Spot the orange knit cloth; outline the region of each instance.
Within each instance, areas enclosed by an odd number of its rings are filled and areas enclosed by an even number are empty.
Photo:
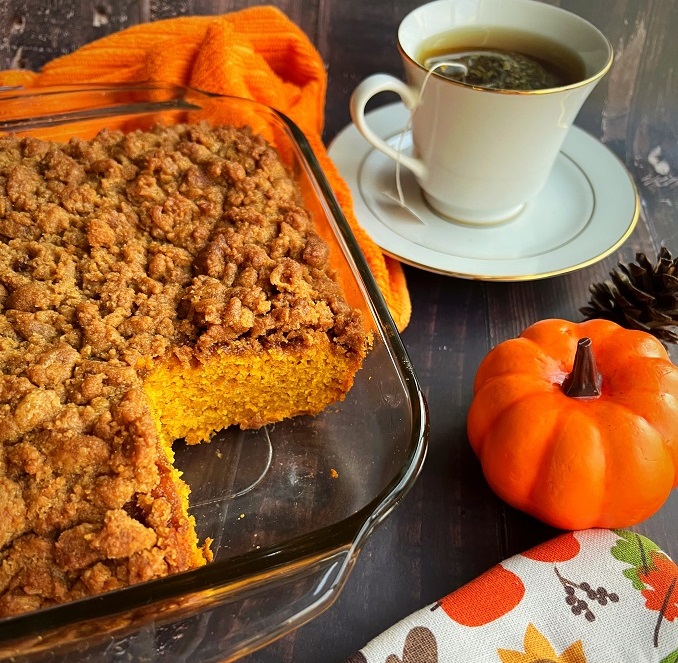
[[[259,6],[219,16],[182,17],[134,26],[84,46],[47,64],[39,73],[23,70],[0,71],[0,85],[31,87],[89,83],[161,82],[190,86],[208,92],[252,99],[268,105],[290,117],[303,131],[320,163],[355,234],[399,330],[403,330],[409,322],[411,311],[410,298],[401,264],[384,255],[359,225],[354,215],[351,193],[327,154],[321,140],[327,77],[321,57],[306,35],[280,11],[270,6]]]

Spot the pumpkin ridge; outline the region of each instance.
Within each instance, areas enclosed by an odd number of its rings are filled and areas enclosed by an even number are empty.
[[[678,486],[678,429],[673,425],[664,425],[663,421],[667,420],[671,421],[671,416],[678,416],[678,395],[673,393],[668,388],[658,393],[664,374],[661,374],[656,383],[646,386],[633,384],[632,397],[626,395],[632,388],[619,384],[614,373],[607,376],[606,388],[601,398],[607,405],[617,407],[624,413],[637,417],[660,434],[665,445],[674,458],[675,475],[674,487]],[[642,357],[635,357],[633,362],[626,364],[629,374],[638,374],[634,364],[642,364]],[[661,359],[655,358],[650,358],[658,363],[657,369],[661,371]],[[677,376],[676,382],[678,386],[678,368],[672,365],[672,370]]]
[[[483,383],[476,394],[469,410],[467,420],[467,432],[472,446],[478,455],[482,455],[484,443],[477,441],[485,439],[487,430],[495,426],[506,411],[516,407],[518,403],[524,399],[547,394],[553,394],[560,389],[556,384],[539,383],[535,382],[530,389],[514,398],[509,397],[518,390],[512,388],[512,383],[525,384],[525,376],[532,378],[531,374],[516,373],[518,374],[502,374],[490,378]],[[487,409],[491,409],[491,416],[487,415]]]
[[[597,426],[604,430],[606,421],[611,420],[615,421],[615,434],[603,436],[606,447],[605,457],[613,461],[608,464],[606,483],[606,503],[602,513],[605,517],[600,526],[613,528],[618,527],[621,519],[633,525],[650,516],[665,502],[678,480],[674,465],[670,477],[667,471],[671,464],[672,449],[652,422],[620,403],[610,400],[593,414],[598,421]],[[637,428],[636,424],[645,425],[636,435],[622,433],[625,422],[633,432]],[[649,448],[655,451],[653,458],[642,452]],[[641,441],[645,441],[645,446],[640,446]],[[624,446],[620,449],[620,440]]]
[[[657,425],[646,416],[634,409],[634,402],[621,402],[617,400],[612,400],[612,398],[606,398],[605,401],[608,405],[616,407],[641,419],[649,426],[655,430]],[[663,396],[671,398],[678,408],[678,398],[672,394],[668,393],[664,393]],[[667,445],[671,446],[671,441],[663,436],[662,437]],[[639,390],[651,394],[653,394],[653,390],[647,389],[649,390]]]
[[[547,470],[551,470],[555,465],[558,469],[558,474],[550,483],[544,481],[545,472],[541,480],[534,485],[530,496],[536,506],[535,512],[539,513],[544,502],[544,493],[539,493],[545,486],[559,486],[561,494],[556,494],[552,488],[545,493],[550,499],[545,513],[551,517],[551,523],[563,529],[585,529],[592,526],[604,511],[608,473],[607,452],[604,437],[598,430],[598,422],[592,417],[583,403],[575,402],[574,407],[559,410],[554,429],[556,434],[549,435],[550,444],[546,447],[545,460]],[[571,452],[574,438],[578,442],[585,439],[585,446],[577,452]],[[564,465],[558,456],[566,450],[571,461]],[[582,435],[583,421],[588,425],[587,434]],[[603,490],[599,492],[597,503],[595,497],[596,489],[602,486]],[[591,474],[598,470],[597,479],[591,480]],[[569,477],[569,481],[563,485],[563,477]],[[561,512],[554,523],[554,513]],[[578,462],[584,471],[577,472]],[[569,505],[563,508],[563,504]]]
[[[631,330],[620,327],[613,330],[610,340],[610,343],[622,345],[624,347],[631,345],[638,355],[648,358],[660,359],[665,361],[670,359],[667,351],[663,344],[656,338],[649,334],[640,330]],[[617,341],[614,337],[620,337]],[[639,352],[642,348],[645,352]],[[633,343],[628,340],[632,339]],[[651,349],[651,353],[647,352]]]
[[[507,502],[517,508],[524,509],[530,504],[530,489],[544,466],[544,458],[546,451],[543,445],[536,444],[544,434],[548,436],[557,425],[557,417],[552,414],[557,409],[551,404],[544,405],[545,394],[538,393],[525,396],[511,408],[506,408],[502,416],[493,418],[493,425],[478,453],[482,468],[488,482],[496,493]],[[523,408],[526,412],[540,416],[539,425],[525,429]],[[519,431],[523,433],[519,435],[507,435],[504,431]],[[557,394],[552,394],[553,399],[557,398]],[[539,401],[534,404],[529,401]]]
[[[531,339],[518,337],[503,342],[491,349],[479,366],[474,380],[473,393],[476,394],[482,387],[488,379],[509,375],[520,374],[527,378],[544,378],[553,374],[559,363]],[[520,364],[515,358],[521,359]]]

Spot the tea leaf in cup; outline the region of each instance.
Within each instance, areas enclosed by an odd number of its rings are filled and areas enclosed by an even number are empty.
[[[437,71],[448,78],[470,85],[492,89],[517,90],[536,90],[557,87],[563,84],[556,75],[549,71],[534,59],[521,53],[497,50],[482,50],[478,49],[441,55],[427,59],[424,63],[425,68],[429,69],[437,64],[444,63]]]

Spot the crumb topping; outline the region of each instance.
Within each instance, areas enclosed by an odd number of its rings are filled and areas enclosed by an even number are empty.
[[[324,331],[349,353],[360,351],[364,340],[359,314],[346,303],[328,268],[328,247],[315,232],[295,185],[274,150],[260,137],[247,130],[203,125],[184,125],[127,134],[105,130],[90,142],[74,138],[67,145],[7,136],[0,138],[0,508],[0,617],[87,595],[191,567],[190,551],[177,538],[187,526],[167,485],[169,473],[140,383],[152,359],[174,354],[183,360],[204,360],[218,347],[237,349],[306,344],[309,329]]]

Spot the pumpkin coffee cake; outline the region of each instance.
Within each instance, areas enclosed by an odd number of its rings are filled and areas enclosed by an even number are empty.
[[[66,144],[7,136],[0,138],[0,508],[0,616],[7,616],[103,592],[200,566],[210,559],[209,539],[199,543],[188,507],[189,490],[173,466],[171,443],[182,436],[190,444],[208,440],[214,431],[235,424],[247,429],[301,414],[315,414],[346,395],[370,343],[359,312],[347,303],[328,263],[328,247],[316,232],[296,187],[274,149],[250,130],[202,125],[164,127],[130,133],[104,131],[90,141],[75,139]]]

